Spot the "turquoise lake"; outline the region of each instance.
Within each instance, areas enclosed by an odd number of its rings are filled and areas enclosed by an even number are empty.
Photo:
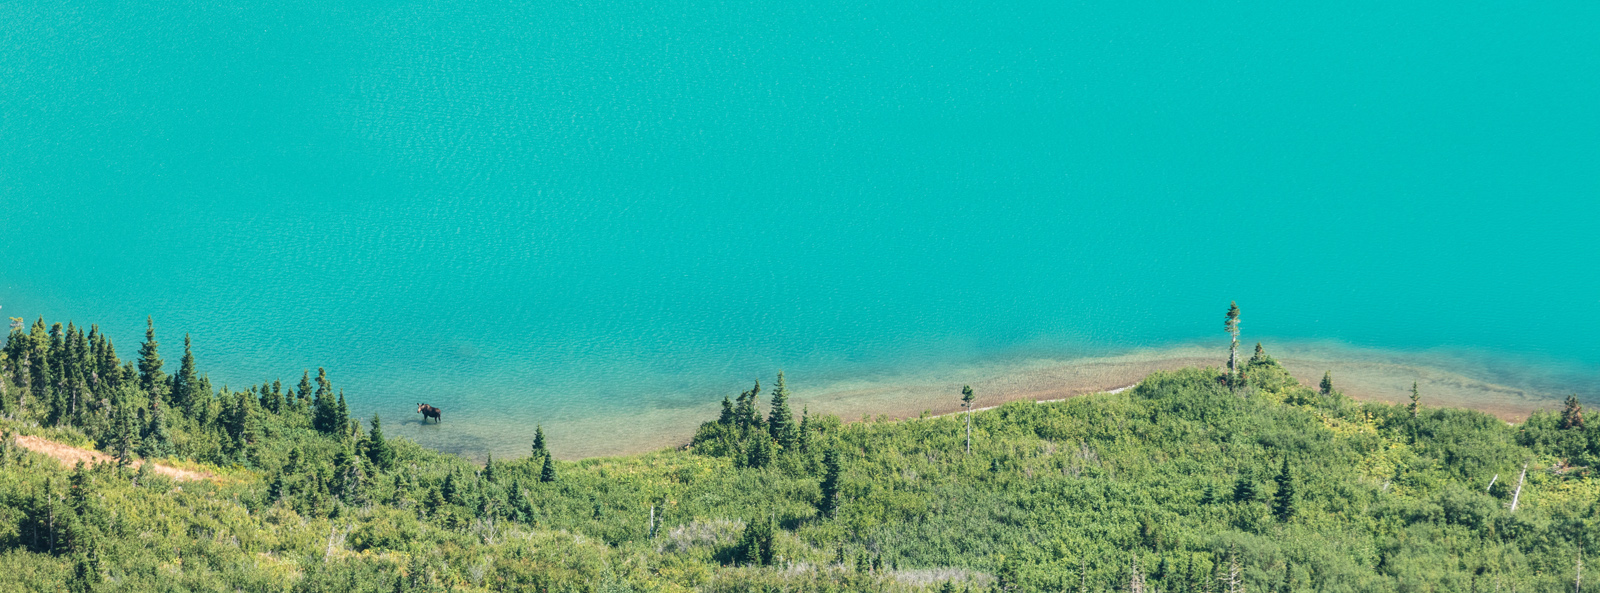
[[[101,324],[129,359],[151,314],[170,365],[178,361],[185,332],[213,383],[239,388],[325,366],[362,418],[381,412],[399,434],[461,452],[520,453],[537,422],[561,441],[625,441],[646,430],[688,437],[693,425],[645,426],[641,416],[712,412],[721,398],[785,368],[795,389],[928,370],[1207,343],[1223,350],[1222,315],[1231,299],[1243,307],[1245,337],[1466,361],[1482,379],[1600,398],[1600,3],[1559,1],[1515,6],[1362,2],[1300,7],[1281,3],[587,3],[309,2],[0,4],[0,315]],[[442,427],[416,426],[416,402],[445,407]],[[612,451],[592,444],[569,455]]]

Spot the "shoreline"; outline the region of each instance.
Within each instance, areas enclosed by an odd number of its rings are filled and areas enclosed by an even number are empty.
[[[978,395],[976,412],[1017,401],[1055,402],[1086,394],[1120,391],[1134,386],[1152,372],[1189,367],[1220,367],[1226,358],[1213,348],[1182,346],[1135,351],[1111,356],[990,362],[958,367],[911,369],[890,375],[813,385],[801,378],[790,383],[792,411],[836,415],[846,422],[907,419],[961,413],[960,386],[970,383]],[[1463,366],[1428,360],[1424,355],[1290,343],[1267,350],[1302,384],[1315,388],[1325,371],[1332,371],[1335,387],[1356,400],[1406,404],[1413,380],[1418,383],[1424,406],[1465,408],[1483,411],[1509,422],[1522,422],[1533,411],[1556,408],[1564,395],[1551,390],[1503,384]],[[572,460],[648,453],[687,444],[699,424],[716,416],[720,394],[701,405],[649,409],[614,415],[584,417],[543,426],[557,457]],[[465,425],[419,426],[413,421],[397,423],[393,436],[405,436],[425,446],[481,460],[489,453],[502,460],[526,456],[532,425],[503,417],[476,420]]]

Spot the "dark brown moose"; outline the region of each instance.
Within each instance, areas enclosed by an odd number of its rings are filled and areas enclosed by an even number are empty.
[[[419,403],[417,411],[424,415],[424,423],[429,417],[433,418],[436,422],[441,421],[441,416],[442,410],[436,407],[423,403]]]

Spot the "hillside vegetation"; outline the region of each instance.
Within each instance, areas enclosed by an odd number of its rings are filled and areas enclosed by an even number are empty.
[[[1355,402],[1328,384],[1318,391],[1297,384],[1261,349],[1237,372],[1197,368],[1151,374],[1134,389],[1046,404],[1014,403],[974,414],[968,453],[966,416],[845,424],[832,416],[793,415],[784,379],[725,401],[722,415],[700,427],[690,448],[566,463],[549,456],[541,437],[523,458],[477,464],[382,435],[380,422],[350,420],[343,397],[319,369],[289,388],[276,381],[246,390],[213,389],[186,352],[174,375],[166,376],[153,326],[137,361],[123,363],[102,335],[40,323],[11,334],[0,360],[0,554],[0,590],[9,591],[942,591],[1573,591],[1578,561],[1600,552],[1600,427],[1584,424],[1577,404],[1511,425],[1475,411],[1429,407],[1423,393],[1411,407]],[[18,433],[95,448],[124,461],[142,457],[207,471],[212,479],[179,482],[116,462],[71,468],[11,444]]]

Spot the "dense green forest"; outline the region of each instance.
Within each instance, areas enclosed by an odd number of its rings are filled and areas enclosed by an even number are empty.
[[[1133,389],[1045,404],[1013,403],[980,412],[907,420],[854,422],[791,410],[784,376],[724,400],[721,415],[699,427],[690,446],[646,455],[564,462],[549,455],[541,433],[525,457],[477,464],[383,435],[379,418],[352,420],[343,397],[321,369],[243,389],[213,388],[186,347],[173,372],[152,326],[134,361],[124,361],[98,329],[37,323],[11,332],[0,361],[0,551],[2,591],[1041,591],[1575,591],[1580,562],[1600,550],[1600,422],[1585,424],[1577,400],[1513,426],[1476,411],[1431,407],[1422,392],[1407,406],[1357,402],[1339,393],[1331,376],[1317,388],[1299,385],[1259,345],[1253,358],[1240,356],[1234,346],[1223,367],[1154,373]],[[71,468],[12,444],[18,434],[103,450],[122,462]],[[141,458],[211,473],[212,479],[181,482],[124,463]],[[1600,591],[1597,574],[1580,591]]]

